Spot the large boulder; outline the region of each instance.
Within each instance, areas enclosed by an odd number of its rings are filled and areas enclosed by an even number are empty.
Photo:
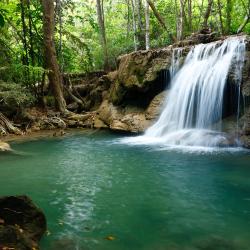
[[[119,59],[119,66],[116,73],[114,78],[112,79],[112,83],[110,91],[110,100],[113,104],[118,105],[131,98],[137,96],[139,99],[140,95],[147,99],[147,95],[152,98],[157,94],[164,90],[166,86],[168,79],[163,82],[157,79],[162,71],[168,70],[171,64],[172,56],[172,46],[163,49],[143,51],[134,52],[126,55],[121,56]]]
[[[29,197],[25,196],[8,196],[0,198],[0,249],[4,249],[5,246],[6,249],[27,250],[31,250],[38,249],[38,242],[46,231],[46,219],[44,214],[32,201]]]
[[[152,125],[152,124],[159,115],[161,111],[164,100],[167,93],[168,92],[164,91],[159,94],[155,96],[148,106],[147,108],[143,108],[136,106],[129,105],[125,106],[116,106],[111,102],[107,100],[103,101],[96,114],[94,121],[93,127],[98,128],[109,128],[116,131],[130,132],[135,133],[140,133],[145,131],[148,127]]]

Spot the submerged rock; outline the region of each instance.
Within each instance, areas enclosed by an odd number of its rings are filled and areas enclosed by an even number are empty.
[[[246,246],[242,245],[237,242],[237,243],[232,240],[219,237],[212,237],[209,239],[207,239],[203,241],[201,241],[197,244],[195,249],[200,250],[247,250]]]
[[[0,198],[0,249],[4,248],[4,247],[17,250],[31,250],[38,249],[38,242],[46,231],[46,219],[44,214],[32,201],[29,197],[25,196],[8,196]]]

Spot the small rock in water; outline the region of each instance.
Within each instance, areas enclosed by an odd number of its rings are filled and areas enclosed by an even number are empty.
[[[9,151],[11,151],[11,148],[9,144],[5,142],[1,141],[0,142],[0,151],[4,152]]]
[[[115,237],[110,235],[110,236],[105,237],[105,239],[111,241],[115,240]]]

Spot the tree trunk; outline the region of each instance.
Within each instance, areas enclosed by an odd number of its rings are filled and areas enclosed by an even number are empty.
[[[188,0],[188,28],[191,33],[192,31],[192,0]]]
[[[59,31],[59,37],[58,54],[58,58],[60,62],[60,69],[63,73],[64,66],[64,63],[62,51],[62,31],[63,25],[62,27],[63,22],[62,17],[62,5],[61,0],[56,0],[56,13],[58,17]]]
[[[55,47],[54,40],[54,1],[52,0],[41,0],[42,5],[43,9],[43,20],[44,42],[44,47],[46,68],[49,70],[48,78],[49,76],[50,86],[52,87],[53,93],[55,100],[56,109],[63,113],[67,111],[66,108],[66,103],[64,99],[63,93],[62,82],[62,78],[60,73],[59,66],[57,60]]]
[[[224,34],[224,29],[222,15],[222,5],[220,0],[218,0],[217,4],[218,2],[218,10],[220,22],[220,25],[221,33]]]
[[[138,20],[137,18],[138,23],[137,27],[138,25],[138,30],[141,32],[143,29],[143,27],[141,15],[141,0],[136,0],[136,5]]]
[[[18,135],[22,134],[22,132],[9,121],[8,118],[6,118],[0,111],[0,129],[1,133],[8,133],[6,132],[12,133]]]
[[[183,35],[184,23],[184,4],[185,6],[184,0],[180,0],[180,12],[178,22],[177,36],[177,40],[179,41],[183,39]]]
[[[31,60],[32,66],[35,66],[35,56],[34,52],[33,39],[32,22],[32,19],[30,5],[30,0],[27,0],[28,13],[29,23],[29,42],[30,50],[29,52]]]
[[[147,51],[150,47],[150,26],[149,11],[149,5],[147,1],[145,3],[145,24],[146,22],[145,28],[146,26],[145,33],[145,39],[146,49]]]
[[[137,33],[136,19],[135,10],[135,4],[134,0],[131,0],[132,5],[132,9],[133,23],[134,40],[134,47],[136,52],[138,50],[138,46],[137,42],[138,44]]]
[[[249,23],[250,19],[250,13],[248,13],[245,17],[243,22],[240,26],[237,31],[237,33],[241,33],[247,24]]]
[[[210,16],[211,11],[213,2],[213,0],[208,0],[208,5],[204,15],[204,19],[203,26],[204,29],[208,28],[208,20]]]
[[[157,10],[155,6],[151,0],[146,0],[148,3],[154,14],[158,21],[161,25],[168,33],[170,37],[173,41],[176,41],[176,39],[173,35],[170,30],[166,25],[164,20]]]
[[[227,0],[226,11],[226,33],[228,34],[230,33],[231,25],[231,20],[232,4],[232,0]]]
[[[98,21],[100,32],[101,40],[103,49],[104,57],[104,69],[107,70],[109,69],[109,62],[108,57],[107,44],[106,35],[104,19],[103,6],[101,4],[100,0],[96,0],[96,5],[97,11]]]
[[[23,61],[24,65],[28,65],[29,63],[28,57],[28,53],[27,36],[27,28],[25,20],[25,13],[24,0],[20,0],[21,13],[22,27],[23,35],[22,39],[24,48],[25,55]]]
[[[130,26],[130,1],[128,0],[126,0],[127,8],[127,38],[129,38],[130,28],[131,24]]]
[[[237,33],[241,33],[247,24],[249,23],[250,19],[250,0],[248,0],[247,6],[244,6],[246,10],[246,14],[243,22],[240,26],[237,31]]]

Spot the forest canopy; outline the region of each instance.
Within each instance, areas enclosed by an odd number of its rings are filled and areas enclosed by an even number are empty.
[[[147,0],[89,0],[85,1],[79,0],[1,0],[0,5],[0,80],[3,82],[18,83],[37,97],[42,93],[41,83],[53,65],[58,64],[56,71],[65,73],[87,72],[105,69],[110,70],[116,68],[116,59],[119,55],[141,49],[163,47],[205,28],[223,35],[235,34],[241,32],[250,33],[250,0],[159,0],[155,1]],[[46,40],[51,37],[54,48],[50,52],[56,55],[53,62],[48,61],[49,47],[46,48]],[[46,18],[49,12],[51,29],[46,31]],[[58,77],[54,81],[61,81]]]

